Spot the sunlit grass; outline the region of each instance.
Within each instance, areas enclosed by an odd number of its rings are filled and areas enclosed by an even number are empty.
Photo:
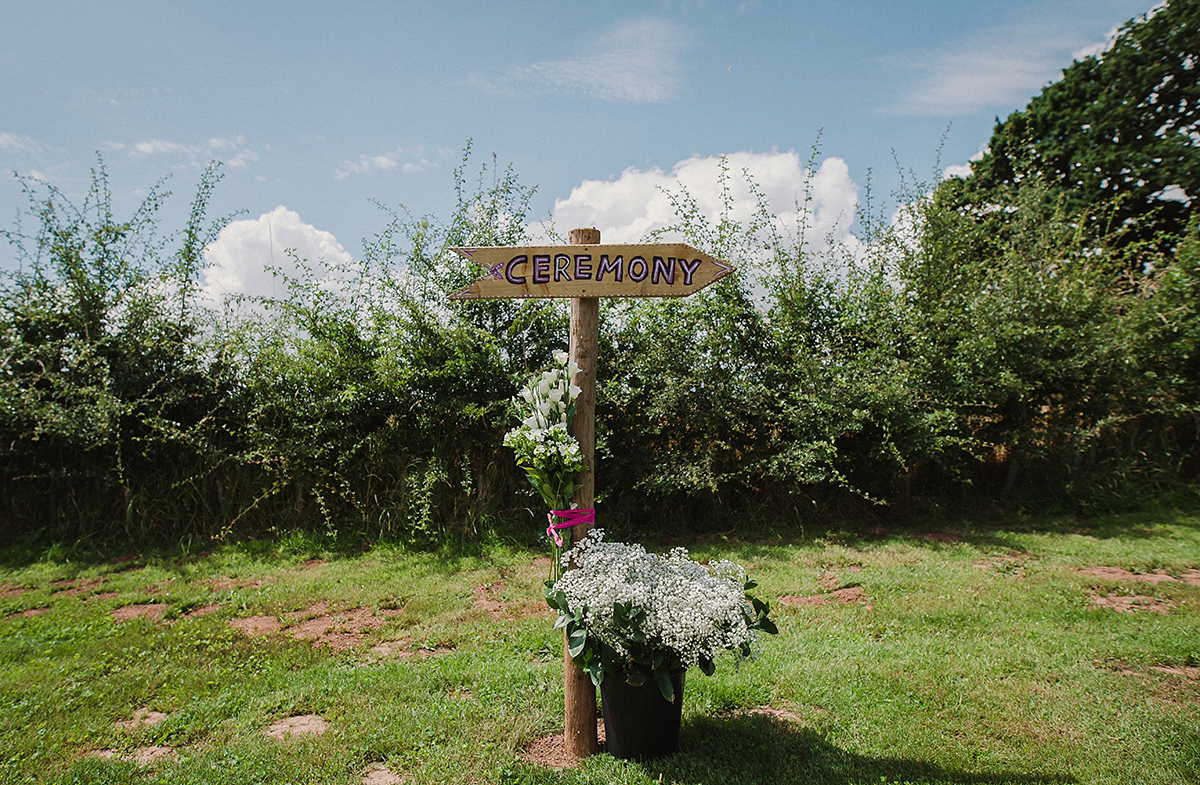
[[[318,540],[226,546],[204,554],[137,557],[122,561],[47,558],[0,568],[0,781],[19,783],[362,783],[370,765],[380,763],[409,782],[672,783],[1200,782],[1200,588],[1181,581],[1113,580],[1079,572],[1095,565],[1179,577],[1200,567],[1200,522],[1188,517],[1166,515],[984,526],[950,523],[902,531],[830,532],[816,539],[698,542],[694,555],[730,557],[747,565],[772,605],[781,633],[765,641],[762,659],[737,669],[725,661],[712,679],[689,673],[681,754],[651,764],[629,764],[601,755],[559,772],[522,758],[529,742],[562,730],[561,640],[539,598],[545,571],[529,552],[498,547],[470,556],[389,548],[326,551]],[[288,634],[322,602],[333,614],[365,608],[376,621],[344,649],[322,648]],[[324,735],[275,740],[264,735],[273,721],[304,714],[319,714],[330,726]],[[1125,594],[1161,602],[1168,612],[1126,613],[1091,606],[1093,597]],[[165,603],[162,619],[114,620],[113,611],[137,603]],[[282,631],[254,637],[230,628],[231,619],[274,618]],[[859,602],[786,605],[779,598],[825,596],[856,586]],[[141,708],[166,715],[155,725],[121,727]],[[156,746],[172,750],[144,766],[132,757]]]

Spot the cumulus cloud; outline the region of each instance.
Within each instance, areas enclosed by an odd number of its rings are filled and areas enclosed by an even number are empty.
[[[288,274],[295,274],[298,268],[292,254],[309,263],[318,273],[327,274],[328,270],[351,263],[352,257],[330,232],[324,231],[304,222],[297,213],[281,205],[257,218],[233,221],[223,228],[215,241],[205,248],[204,257],[207,267],[204,272],[202,285],[203,299],[212,304],[221,303],[228,295],[281,296],[287,293],[282,284],[271,271],[271,267]]]
[[[943,179],[948,179],[952,177],[966,178],[972,175],[973,169],[972,164],[983,159],[984,155],[991,151],[989,147],[986,143],[979,151],[971,156],[966,164],[955,164],[945,167],[942,173]]]
[[[552,215],[554,226],[564,229],[593,226],[600,229],[605,243],[639,242],[649,233],[677,222],[670,195],[686,191],[704,217],[715,220],[723,213],[725,196],[721,184],[721,156],[694,157],[679,162],[668,172],[655,167],[649,170],[627,169],[616,180],[583,182],[565,199],[556,200]],[[858,200],[858,186],[850,177],[846,161],[836,157],[826,158],[815,171],[810,171],[795,151],[766,153],[738,152],[723,157],[730,175],[727,181],[732,202],[730,218],[747,222],[758,208],[758,201],[742,173],[748,174],[782,226],[795,226],[798,219],[806,221],[814,238],[848,239]]]
[[[582,47],[579,54],[563,59],[537,62],[512,69],[497,75],[477,75],[472,79],[477,85],[492,89],[524,89],[560,91],[605,100],[638,103],[660,103],[674,98],[681,85],[679,56],[686,43],[685,29],[670,20],[652,18],[623,22],[610,28]]]
[[[1109,43],[1089,41],[1070,20],[1043,19],[1038,22],[1002,25],[983,30],[941,52],[913,52],[902,58],[898,65],[913,75],[912,86],[903,91],[900,101],[883,111],[916,115],[954,115],[971,113],[991,108],[1022,105],[1047,84],[1060,78],[1062,69],[1075,58],[1105,50]]]

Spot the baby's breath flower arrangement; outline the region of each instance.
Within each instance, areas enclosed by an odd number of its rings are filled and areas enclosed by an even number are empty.
[[[567,430],[575,411],[575,401],[581,390],[569,381],[579,370],[577,364],[568,361],[567,352],[557,352],[551,368],[532,377],[513,400],[522,422],[505,436],[504,444],[515,451],[517,461],[550,510],[550,526],[547,530],[554,552],[551,581],[561,576],[561,549],[563,542],[554,522],[555,514],[560,512],[566,515],[576,490],[580,473],[587,469],[578,442]]]
[[[723,559],[705,565],[691,560],[684,548],[675,548],[665,555],[650,554],[641,545],[604,541],[602,530],[594,529],[561,558],[564,564],[572,560],[575,566],[546,589],[547,601],[559,613],[556,626],[566,628],[568,653],[598,687],[606,676],[617,674],[635,687],[653,678],[666,701],[673,700],[672,676],[696,665],[708,676],[715,672],[715,659],[722,651],[731,651],[739,662],[757,657],[759,633],[776,634],[777,628],[768,617],[769,605],[747,593],[757,585],[748,579],[743,567]]]

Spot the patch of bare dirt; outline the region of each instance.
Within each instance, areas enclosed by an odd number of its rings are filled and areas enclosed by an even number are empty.
[[[279,631],[282,626],[277,617],[261,615],[256,616],[232,619],[227,623],[230,627],[245,634],[253,636],[271,634]]]
[[[116,750],[107,749],[98,751],[96,755],[103,758],[131,761],[140,766],[149,766],[157,761],[174,755],[175,751],[173,747],[155,745],[139,748],[130,754],[122,753]]]
[[[146,603],[123,606],[112,611],[112,616],[115,621],[122,622],[143,618],[155,621],[161,620],[169,606],[164,603]]]
[[[1141,581],[1155,584],[1163,582],[1177,583],[1179,580],[1162,570],[1157,570],[1152,573],[1136,573],[1119,567],[1103,566],[1098,566],[1079,570],[1080,573],[1096,577],[1103,580],[1116,581]]]
[[[223,591],[249,588],[260,589],[268,582],[261,580],[254,580],[236,579],[228,577],[219,577],[201,581],[201,583],[208,586],[215,591]]]
[[[325,646],[338,651],[345,651],[353,648],[363,642],[372,631],[383,625],[383,620],[374,616],[370,608],[362,608],[330,613],[327,602],[321,602],[309,609],[306,613],[316,613],[320,614],[289,627],[286,632],[295,640],[311,641],[314,646]]]
[[[1182,572],[1180,576],[1180,581],[1188,585],[1200,587],[1200,569],[1187,569]]]
[[[105,578],[97,578],[84,581],[70,580],[55,581],[50,584],[52,593],[61,594],[65,596],[76,596],[91,593],[95,589],[107,582]]]
[[[551,609],[540,596],[536,598],[532,596],[519,600],[506,601],[501,599],[507,587],[503,581],[498,582],[472,587],[475,598],[473,608],[486,612],[493,618],[517,619],[533,616],[551,616]]]
[[[327,563],[327,560],[319,558],[314,558],[300,562],[298,566],[302,568],[313,568],[321,566]]]
[[[818,579],[817,583],[819,588],[826,590],[834,589],[839,583],[838,577],[835,572],[822,572]]]
[[[800,717],[791,711],[769,707],[758,707],[744,712],[747,716],[759,715],[768,717],[781,722],[788,722],[801,723]]]
[[[120,592],[114,591],[109,591],[107,592],[101,592],[85,597],[83,601],[89,603],[111,599],[118,596]]]
[[[506,603],[498,599],[506,589],[505,585],[502,581],[473,587],[475,598],[474,607],[485,611],[494,618],[501,618],[505,609]]]
[[[146,708],[140,708],[135,711],[131,719],[116,722],[116,727],[127,730],[134,730],[143,727],[147,727],[157,725],[167,718],[167,714]]]
[[[1200,667],[1178,666],[1152,666],[1152,670],[1190,680],[1200,680]]]
[[[1104,608],[1126,613],[1147,612],[1153,612],[1165,615],[1176,605],[1170,600],[1140,595],[1129,596],[1123,595],[1105,596],[1093,594],[1090,598],[1090,607],[1097,608]]]
[[[383,610],[377,615],[369,608],[358,608],[342,611],[331,611],[329,601],[321,601],[306,609],[285,614],[283,623],[275,616],[256,616],[233,619],[228,622],[230,627],[251,636],[268,635],[283,632],[298,641],[307,641],[317,647],[324,646],[337,651],[345,651],[355,648],[366,640],[372,632],[381,627],[385,622],[384,617],[401,614],[403,609]],[[192,613],[199,615],[200,611],[213,612],[220,606],[206,606]]]
[[[543,556],[534,558],[532,562],[532,566],[542,568],[549,568],[553,563],[552,557],[547,557]]]
[[[292,736],[303,735],[321,735],[328,731],[329,725],[320,715],[308,714],[285,718],[272,723],[266,732],[266,736],[279,740],[283,740]]]
[[[780,596],[779,604],[791,607],[815,607],[833,604],[845,604],[863,602],[870,608],[869,598],[862,586],[855,586],[836,590],[828,593],[804,596]]]
[[[52,609],[48,606],[41,607],[28,609],[12,614],[13,616],[26,617],[33,617],[42,615],[49,612]]]
[[[414,648],[411,640],[384,641],[371,648],[372,662],[377,662],[384,659],[392,659],[404,661],[409,659],[436,656],[454,651],[454,645],[447,643],[434,646],[421,645]]]
[[[6,584],[0,584],[0,599],[4,599],[17,597],[31,590],[26,587],[14,586]]]
[[[521,750],[520,755],[523,759],[533,764],[553,769],[562,769],[576,766],[580,761],[567,754],[565,738],[562,732],[532,740]],[[606,738],[605,729],[602,719],[597,720],[598,752],[604,752],[606,748]]]
[[[196,618],[212,614],[220,610],[221,606],[219,603],[211,603],[192,609],[185,614],[185,618]]]
[[[327,600],[322,600],[306,609],[289,612],[284,614],[284,618],[292,622],[313,619],[319,617],[328,613],[331,607],[331,603]]]
[[[173,756],[175,752],[174,748],[167,746],[155,745],[153,746],[141,747],[134,751],[132,759],[138,766],[148,766],[161,759]]]
[[[406,776],[391,771],[388,767],[381,763],[376,763],[368,767],[363,773],[363,777],[362,781],[363,785],[400,785],[408,781]]]

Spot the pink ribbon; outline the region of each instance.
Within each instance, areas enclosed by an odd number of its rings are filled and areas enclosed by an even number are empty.
[[[558,531],[567,528],[586,523],[594,523],[595,517],[594,507],[568,510],[551,510],[547,516],[549,524],[546,532],[560,549],[564,542]],[[562,523],[555,523],[554,518],[560,518]]]

